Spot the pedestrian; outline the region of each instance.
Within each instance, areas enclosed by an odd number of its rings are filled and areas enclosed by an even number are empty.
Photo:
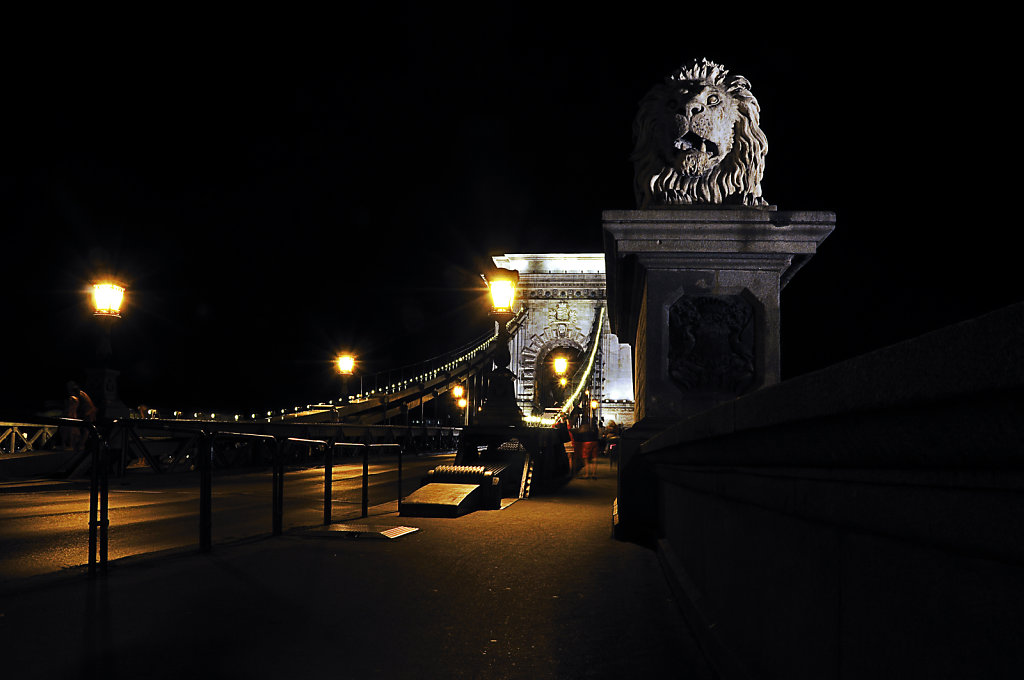
[[[87,393],[82,389],[74,381],[70,381],[66,384],[68,397],[74,397],[77,401],[77,417],[82,420],[88,423],[95,422],[97,414],[97,409],[94,403]],[[85,437],[85,433],[84,428],[75,428],[79,431],[79,436],[76,441],[74,450],[77,452],[81,450]]]
[[[622,429],[614,420],[609,420],[605,434],[606,446],[607,454],[609,458],[609,464],[612,465],[614,460],[617,458]]]
[[[572,438],[570,430],[566,421],[566,417],[564,413],[559,413],[556,417],[555,421],[552,426],[556,430],[559,441],[567,455],[568,459],[570,476],[575,472],[574,467],[574,458],[572,444]]]
[[[597,479],[597,458],[600,446],[597,433],[590,421],[584,419],[581,425],[573,435],[574,444],[577,445],[577,451],[582,459],[584,467],[583,479]]]
[[[78,426],[62,425],[60,429],[62,448],[64,450],[76,451],[81,434]],[[63,418],[74,419],[78,419],[78,408],[79,402],[78,397],[72,394],[69,389],[64,401]]]

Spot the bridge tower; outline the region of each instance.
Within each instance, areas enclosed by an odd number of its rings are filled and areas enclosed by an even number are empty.
[[[552,366],[553,357],[563,355],[570,359],[570,373],[589,352],[594,324],[607,301],[604,253],[543,253],[539,254],[505,254],[492,257],[496,267],[519,271],[518,304],[530,311],[522,327],[510,342],[511,369],[516,378],[516,399],[524,415],[541,416],[562,397]],[[612,333],[606,313],[596,335],[600,365],[595,367],[593,390],[600,403],[598,414],[605,422],[612,420],[628,426],[634,422],[634,397],[630,346],[619,342],[618,337]]]

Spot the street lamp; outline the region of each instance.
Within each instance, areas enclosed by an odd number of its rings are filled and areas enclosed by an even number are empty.
[[[464,384],[458,383],[452,387],[451,392],[457,407],[461,412],[458,419],[460,420],[462,425],[468,425],[468,400]]]
[[[346,405],[349,401],[348,388],[348,378],[354,373],[355,365],[355,358],[349,354],[341,354],[336,359],[336,365],[338,370],[342,377],[343,391],[342,403]]]
[[[94,315],[100,325],[100,337],[98,347],[100,366],[92,371],[89,382],[94,395],[98,397],[100,413],[104,418],[122,417],[127,416],[128,410],[119,400],[117,392],[117,378],[120,373],[109,366],[112,355],[112,324],[121,317],[121,310],[125,297],[125,287],[110,281],[101,281],[93,284],[91,299]]]
[[[491,315],[497,323],[498,330],[494,342],[495,349],[493,358],[496,369],[492,372],[487,389],[487,399],[481,411],[477,422],[482,425],[512,426],[521,423],[523,414],[516,403],[513,384],[514,376],[508,367],[511,361],[507,324],[513,316],[513,305],[515,301],[515,294],[519,279],[519,271],[497,268],[485,277],[489,288],[492,305]]]
[[[110,282],[98,283],[93,285],[93,302],[95,315],[117,318],[120,318],[120,310],[124,297],[124,287]]]

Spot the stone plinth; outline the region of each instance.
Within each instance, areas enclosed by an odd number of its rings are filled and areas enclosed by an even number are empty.
[[[623,475],[629,475],[629,460],[641,443],[667,427],[719,404],[780,381],[780,292],[834,228],[835,213],[781,211],[771,208],[701,206],[603,212],[609,316],[613,330],[623,341],[634,345],[635,424],[620,441],[620,493]],[[629,501],[619,496],[619,514],[625,519],[630,512]]]
[[[613,331],[626,342],[634,343],[636,420],[675,422],[740,395],[780,381],[779,292],[834,228],[835,213],[778,211],[773,208],[705,207],[603,212],[609,312]]]

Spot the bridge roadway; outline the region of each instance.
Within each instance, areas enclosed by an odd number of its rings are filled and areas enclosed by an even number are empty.
[[[418,530],[395,539],[322,535],[296,527],[279,536],[215,545],[210,553],[191,551],[113,560],[106,576],[91,581],[77,570],[0,585],[0,635],[5,675],[25,677],[177,678],[195,676],[254,678],[324,677],[369,678],[568,678],[673,677],[703,679],[712,677],[684,624],[652,550],[611,539],[611,512],[616,480],[605,466],[597,481],[574,479],[556,494],[517,501],[500,510],[476,512],[456,519],[398,517],[397,502],[375,508],[369,520],[345,521],[366,528],[408,526]]]

